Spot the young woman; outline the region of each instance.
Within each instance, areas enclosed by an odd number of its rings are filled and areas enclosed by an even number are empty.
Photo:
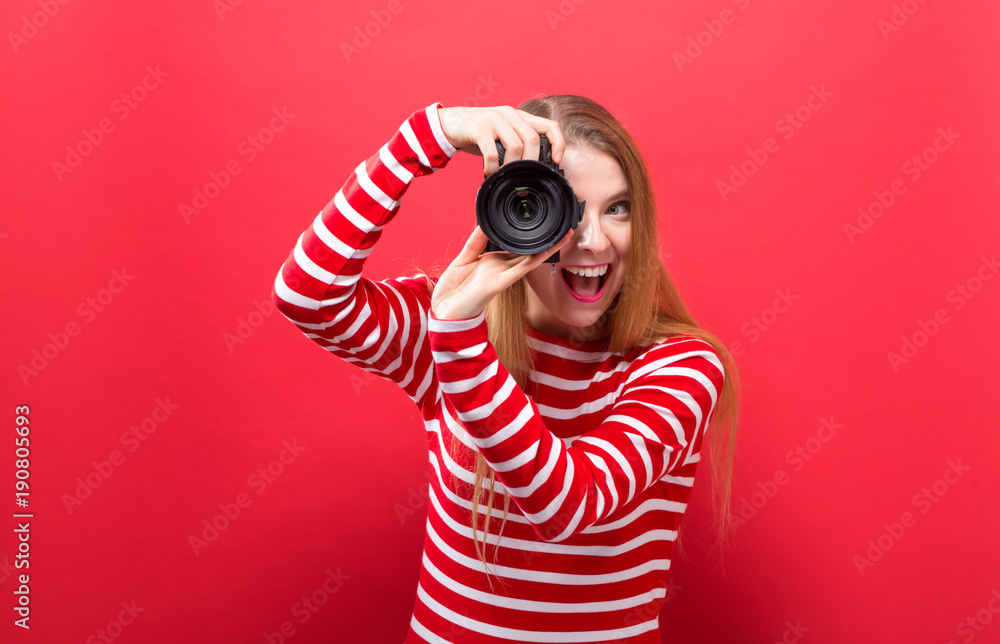
[[[381,149],[360,165],[302,235],[275,279],[272,297],[280,311],[326,351],[397,383],[420,409],[429,440],[430,487],[424,556],[407,642],[501,644],[516,642],[659,642],[658,616],[665,597],[671,558],[706,433],[710,436],[720,534],[725,536],[737,411],[737,378],[731,355],[720,341],[695,325],[658,257],[656,217],[650,180],[636,145],[615,117],[591,100],[569,94],[530,99],[519,107],[446,108],[438,102],[413,113]],[[362,265],[413,179],[440,170],[460,150],[483,155],[487,176],[498,169],[497,139],[505,145],[505,161],[538,158],[540,133],[550,139],[553,157],[585,207],[581,222],[553,247],[532,257],[485,251],[487,239],[478,227],[450,266],[436,280],[423,275],[374,282],[362,276]],[[558,250],[561,256],[555,269],[544,261]]]

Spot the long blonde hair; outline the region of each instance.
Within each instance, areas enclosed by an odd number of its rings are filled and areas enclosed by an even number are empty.
[[[702,339],[711,345],[722,359],[726,377],[705,437],[709,442],[713,476],[712,496],[720,543],[728,542],[733,462],[738,421],[739,379],[734,359],[725,345],[712,334],[698,326],[681,299],[659,256],[656,211],[652,186],[644,161],[634,141],[619,121],[606,109],[590,99],[574,95],[550,95],[525,100],[518,109],[558,122],[568,145],[600,151],[614,157],[623,169],[631,196],[631,223],[629,261],[625,285],[604,315],[606,334],[609,351],[621,352],[678,334],[685,334]],[[525,312],[527,304],[523,278],[501,293],[488,304],[486,314],[489,338],[502,364],[525,392],[530,392],[534,356],[527,340]],[[472,525],[475,548],[492,588],[485,548],[494,504],[496,475],[477,449],[472,499]],[[489,486],[481,547],[479,537],[480,499],[488,478]],[[499,541],[506,523],[511,499],[504,489],[504,513],[497,537]],[[458,438],[452,433],[452,453],[457,454]],[[675,542],[682,555],[679,531]]]

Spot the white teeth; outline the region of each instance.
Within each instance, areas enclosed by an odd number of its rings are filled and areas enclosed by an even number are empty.
[[[602,276],[607,272],[609,265],[605,264],[597,267],[568,267],[564,270],[579,275],[590,277]]]

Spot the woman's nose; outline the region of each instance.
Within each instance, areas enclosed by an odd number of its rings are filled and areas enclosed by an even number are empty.
[[[608,246],[609,242],[601,226],[601,221],[598,214],[591,212],[585,213],[583,219],[579,224],[574,234],[577,247],[581,249],[591,250],[595,253],[600,253]]]

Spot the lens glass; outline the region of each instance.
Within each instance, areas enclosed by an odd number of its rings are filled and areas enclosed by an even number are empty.
[[[509,192],[501,207],[505,220],[513,227],[519,230],[531,230],[537,227],[545,217],[547,211],[549,210],[545,196],[529,186],[520,186]]]
[[[564,177],[542,163],[528,160],[516,160],[505,166],[485,180],[477,195],[477,221],[492,242],[505,250],[520,254],[533,254],[549,248],[579,221],[580,205]]]

